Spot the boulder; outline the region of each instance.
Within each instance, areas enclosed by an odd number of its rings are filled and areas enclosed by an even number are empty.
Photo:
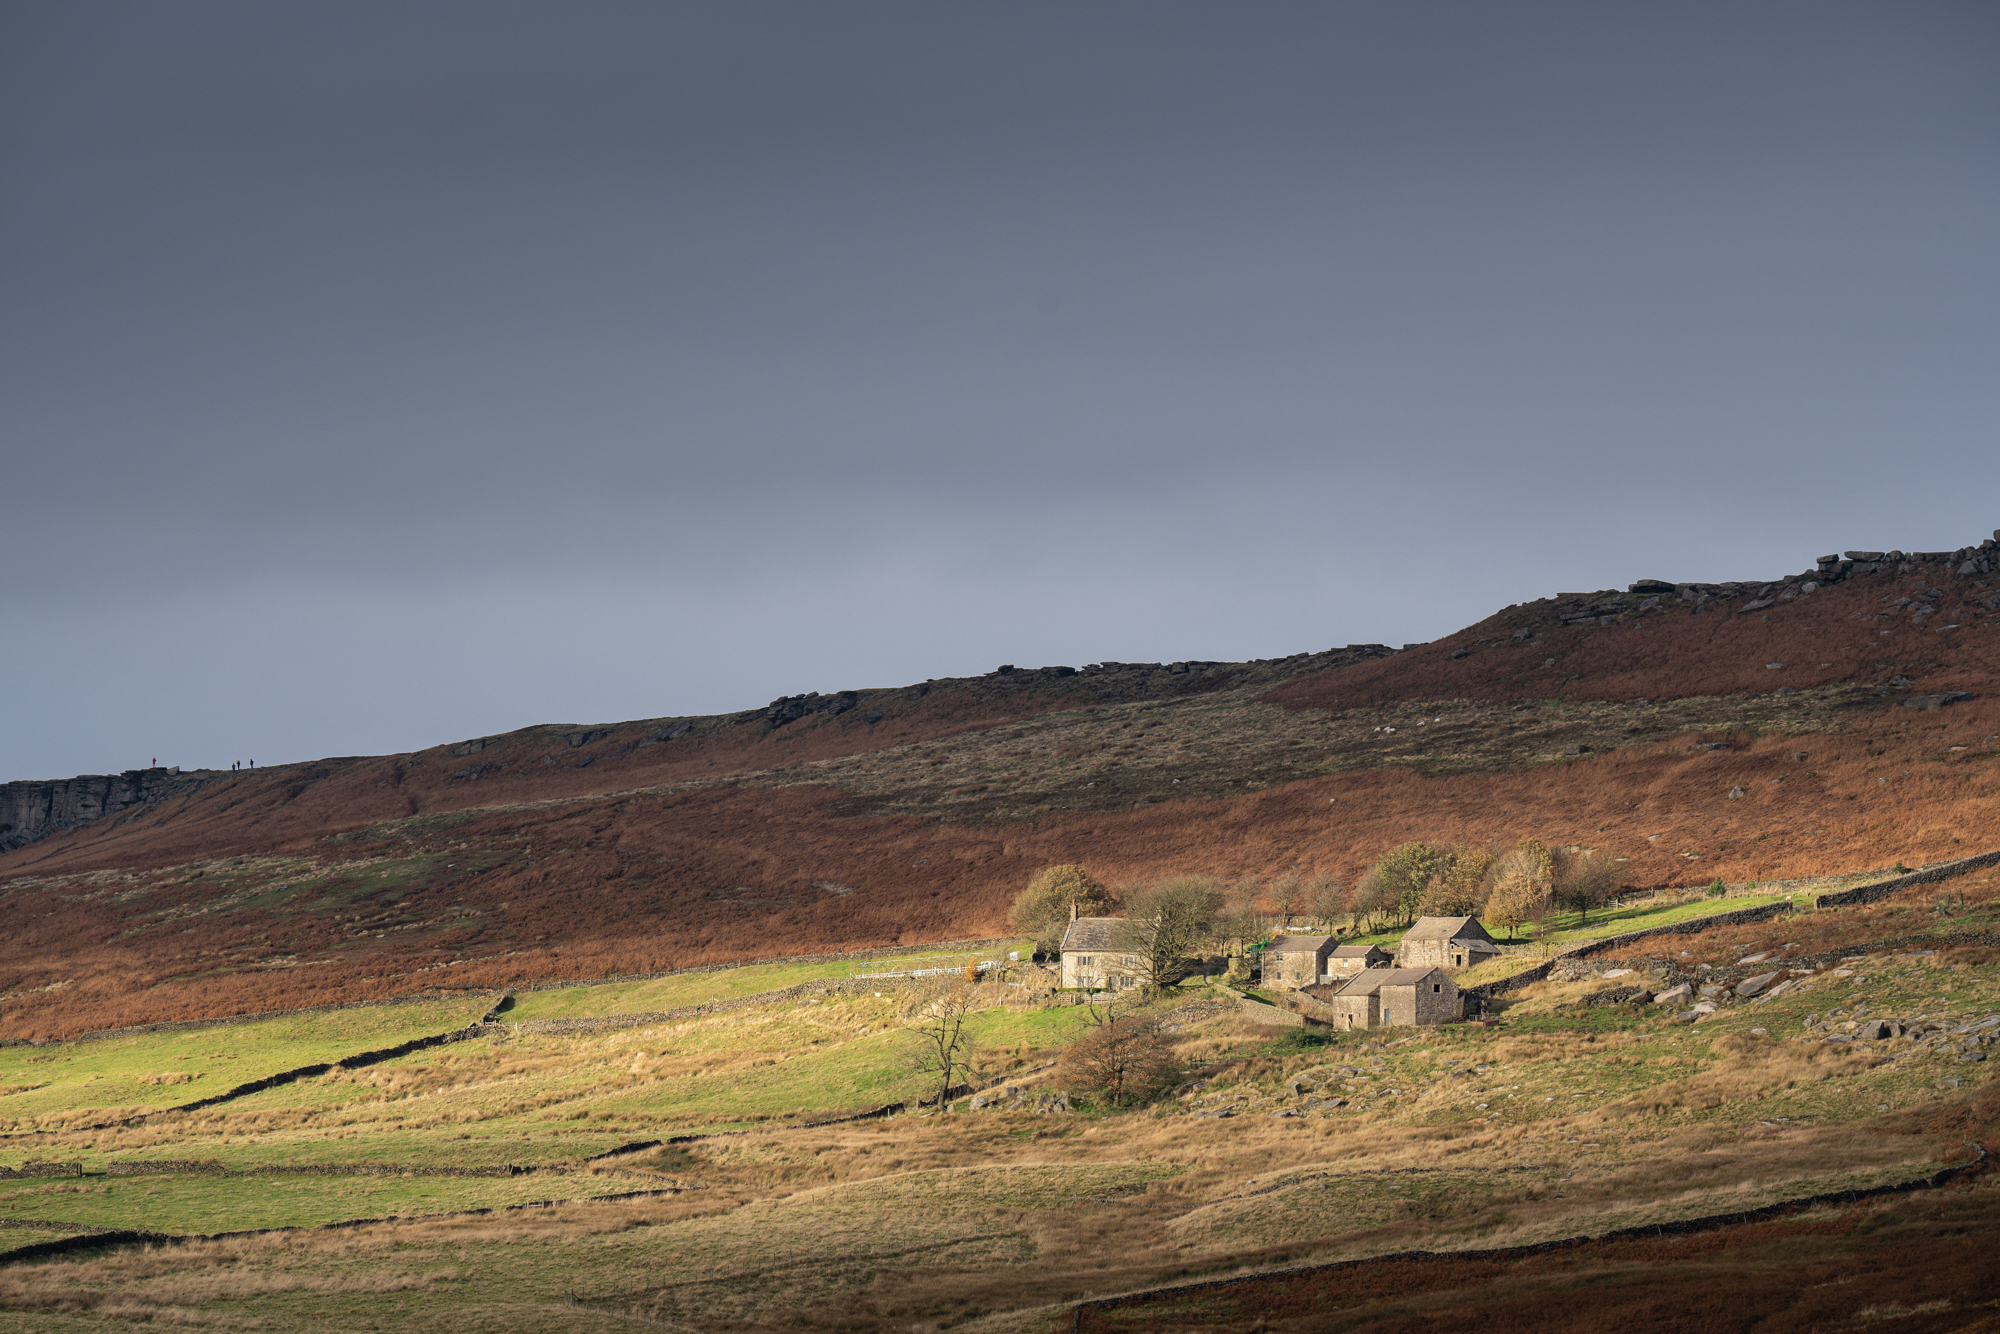
[[[1855,1031],[1855,1037],[1860,1040],[1872,1041],[1885,1039],[1891,1036],[1890,1025],[1882,1020],[1869,1020],[1858,1025]]]
[[[1743,980],[1735,989],[1737,995],[1746,998],[1758,995],[1764,991],[1781,976],[1781,970],[1757,975]]]
[[[1905,707],[1926,711],[1934,710],[1954,704],[1968,701],[1973,698],[1969,693],[1962,691],[1951,691],[1934,694],[1916,696],[1904,701]]]

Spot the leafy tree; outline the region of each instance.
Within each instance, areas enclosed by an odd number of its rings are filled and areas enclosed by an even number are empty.
[[[1103,886],[1078,865],[1056,865],[1037,873],[1016,898],[1011,908],[1009,920],[1014,930],[1034,937],[1037,950],[1046,955],[1055,953],[1070,919],[1073,904],[1079,916],[1100,916],[1110,905],[1110,897]]]
[[[962,980],[937,979],[917,989],[906,1011],[914,1018],[909,1031],[916,1037],[909,1063],[918,1074],[937,1083],[936,1102],[942,1111],[957,1077],[969,1072],[974,1040],[966,1027],[970,1014],[977,1008],[976,991]]]
[[[1146,1102],[1169,1091],[1181,1078],[1185,1068],[1154,1017],[1142,1012],[1109,1016],[1088,1028],[1065,1049],[1059,1062],[1059,1077],[1066,1086],[1087,1089],[1115,1106]]]
[[[1491,854],[1479,848],[1460,846],[1441,854],[1424,888],[1416,910],[1423,915],[1452,917],[1472,915],[1480,911],[1486,900],[1487,875],[1495,860]]]
[[[1381,908],[1393,914],[1398,923],[1407,923],[1415,917],[1425,890],[1432,878],[1446,863],[1448,853],[1424,842],[1411,842],[1396,847],[1377,862],[1372,871],[1381,884]]]
[[[1197,969],[1204,950],[1215,941],[1225,900],[1220,884],[1207,876],[1183,875],[1168,878],[1137,890],[1126,900],[1127,917],[1113,937],[1112,948],[1138,957],[1138,974],[1152,992],[1177,984]]]

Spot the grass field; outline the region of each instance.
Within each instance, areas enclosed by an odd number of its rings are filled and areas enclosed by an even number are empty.
[[[506,1020],[520,1022],[629,1013],[663,1012],[716,1000],[725,1000],[779,990],[814,981],[847,979],[878,968],[894,967],[894,956],[881,959],[756,965],[631,982],[617,982],[521,993],[505,1013]],[[1028,952],[1034,943],[1022,938],[979,950],[948,951],[943,957],[969,962],[1005,959],[1009,951]]]
[[[142,1323],[335,1332],[423,1324],[436,1331],[629,1329],[634,1321],[705,1331],[890,1328],[1019,1331],[1066,1329],[1067,1301],[1171,1280],[1404,1250],[1512,1245],[1694,1217],[1920,1178],[1952,1159],[1994,1114],[1983,1061],[1968,1061],[1960,1039],[1828,1044],[1810,1021],[1862,1013],[1955,1027],[2000,1012],[2000,951],[1948,946],[1928,955],[1880,950],[1691,1024],[1648,1007],[1579,1005],[1602,982],[1537,983],[1511,999],[1496,1024],[1356,1034],[1260,1028],[1213,1004],[1173,1029],[1192,1086],[1153,1105],[1120,1110],[1078,1099],[1069,1114],[995,1110],[812,1124],[930,1091],[909,1061],[919,1003],[908,983],[869,984],[629,1028],[532,1034],[505,1023],[481,1037],[110,1130],[69,1129],[146,1086],[135,1078],[213,1058],[235,1080],[463,1024],[488,1003],[480,999],[372,1009],[106,1042],[0,1050],[0,1068],[30,1108],[0,1159],[79,1161],[82,1178],[0,1180],[0,1250],[87,1226],[201,1234],[261,1228],[302,1229],[151,1251],[113,1250],[0,1267],[0,1331],[122,1329]],[[1086,1007],[1043,1004],[994,981],[973,1018],[978,1084],[1063,1089],[1055,1057],[1091,1020]],[[778,966],[552,992],[543,1019],[651,1011],[846,974]],[[240,1175],[104,1175],[111,1161],[208,1160]],[[1728,930],[1729,947],[1792,945],[1803,927],[1797,919]],[[486,1169],[504,1165],[539,1169],[521,1176],[404,1175],[404,1168]],[[378,1164],[368,1175],[268,1171],[312,1164]],[[1992,929],[2000,915],[1979,903],[1953,929]],[[696,1137],[591,1163],[608,1149]],[[1613,929],[1660,920],[1671,908],[1604,923]],[[1169,1006],[1210,998],[1197,986]]]

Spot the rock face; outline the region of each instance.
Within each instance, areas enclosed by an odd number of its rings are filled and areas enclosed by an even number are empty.
[[[117,775],[83,775],[67,780],[21,781],[0,784],[0,851],[9,851],[55,833],[85,825],[103,817],[199,788],[203,779],[182,776],[177,768],[129,770]]]
[[[1715,596],[1732,597],[1750,593],[1754,599],[1739,609],[1748,613],[1814,593],[1819,586],[1854,575],[1870,574],[1887,568],[1904,574],[1930,565],[1961,575],[1988,574],[2000,568],[2000,531],[1993,539],[1949,552],[1846,551],[1843,558],[1831,555],[1818,557],[1814,569],[1783,579],[1719,583],[1671,583],[1655,579],[1641,579],[1628,586],[1631,594],[1673,594],[1685,601],[1701,603]]]

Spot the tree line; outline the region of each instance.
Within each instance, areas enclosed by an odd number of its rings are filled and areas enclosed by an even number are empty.
[[[1009,920],[1015,930],[1034,938],[1037,952],[1053,957],[1072,916],[1124,916],[1116,949],[1143,957],[1147,981],[1169,986],[1193,972],[1203,951],[1216,948],[1242,948],[1277,931],[1317,928],[1327,932],[1365,933],[1408,926],[1419,916],[1475,916],[1512,933],[1557,911],[1587,915],[1615,899],[1619,887],[1614,863],[1583,849],[1552,846],[1537,838],[1485,847],[1412,841],[1390,849],[1350,887],[1329,876],[1292,873],[1227,881],[1202,875],[1179,875],[1109,888],[1076,864],[1050,867],[1034,876],[1013,903]]]

